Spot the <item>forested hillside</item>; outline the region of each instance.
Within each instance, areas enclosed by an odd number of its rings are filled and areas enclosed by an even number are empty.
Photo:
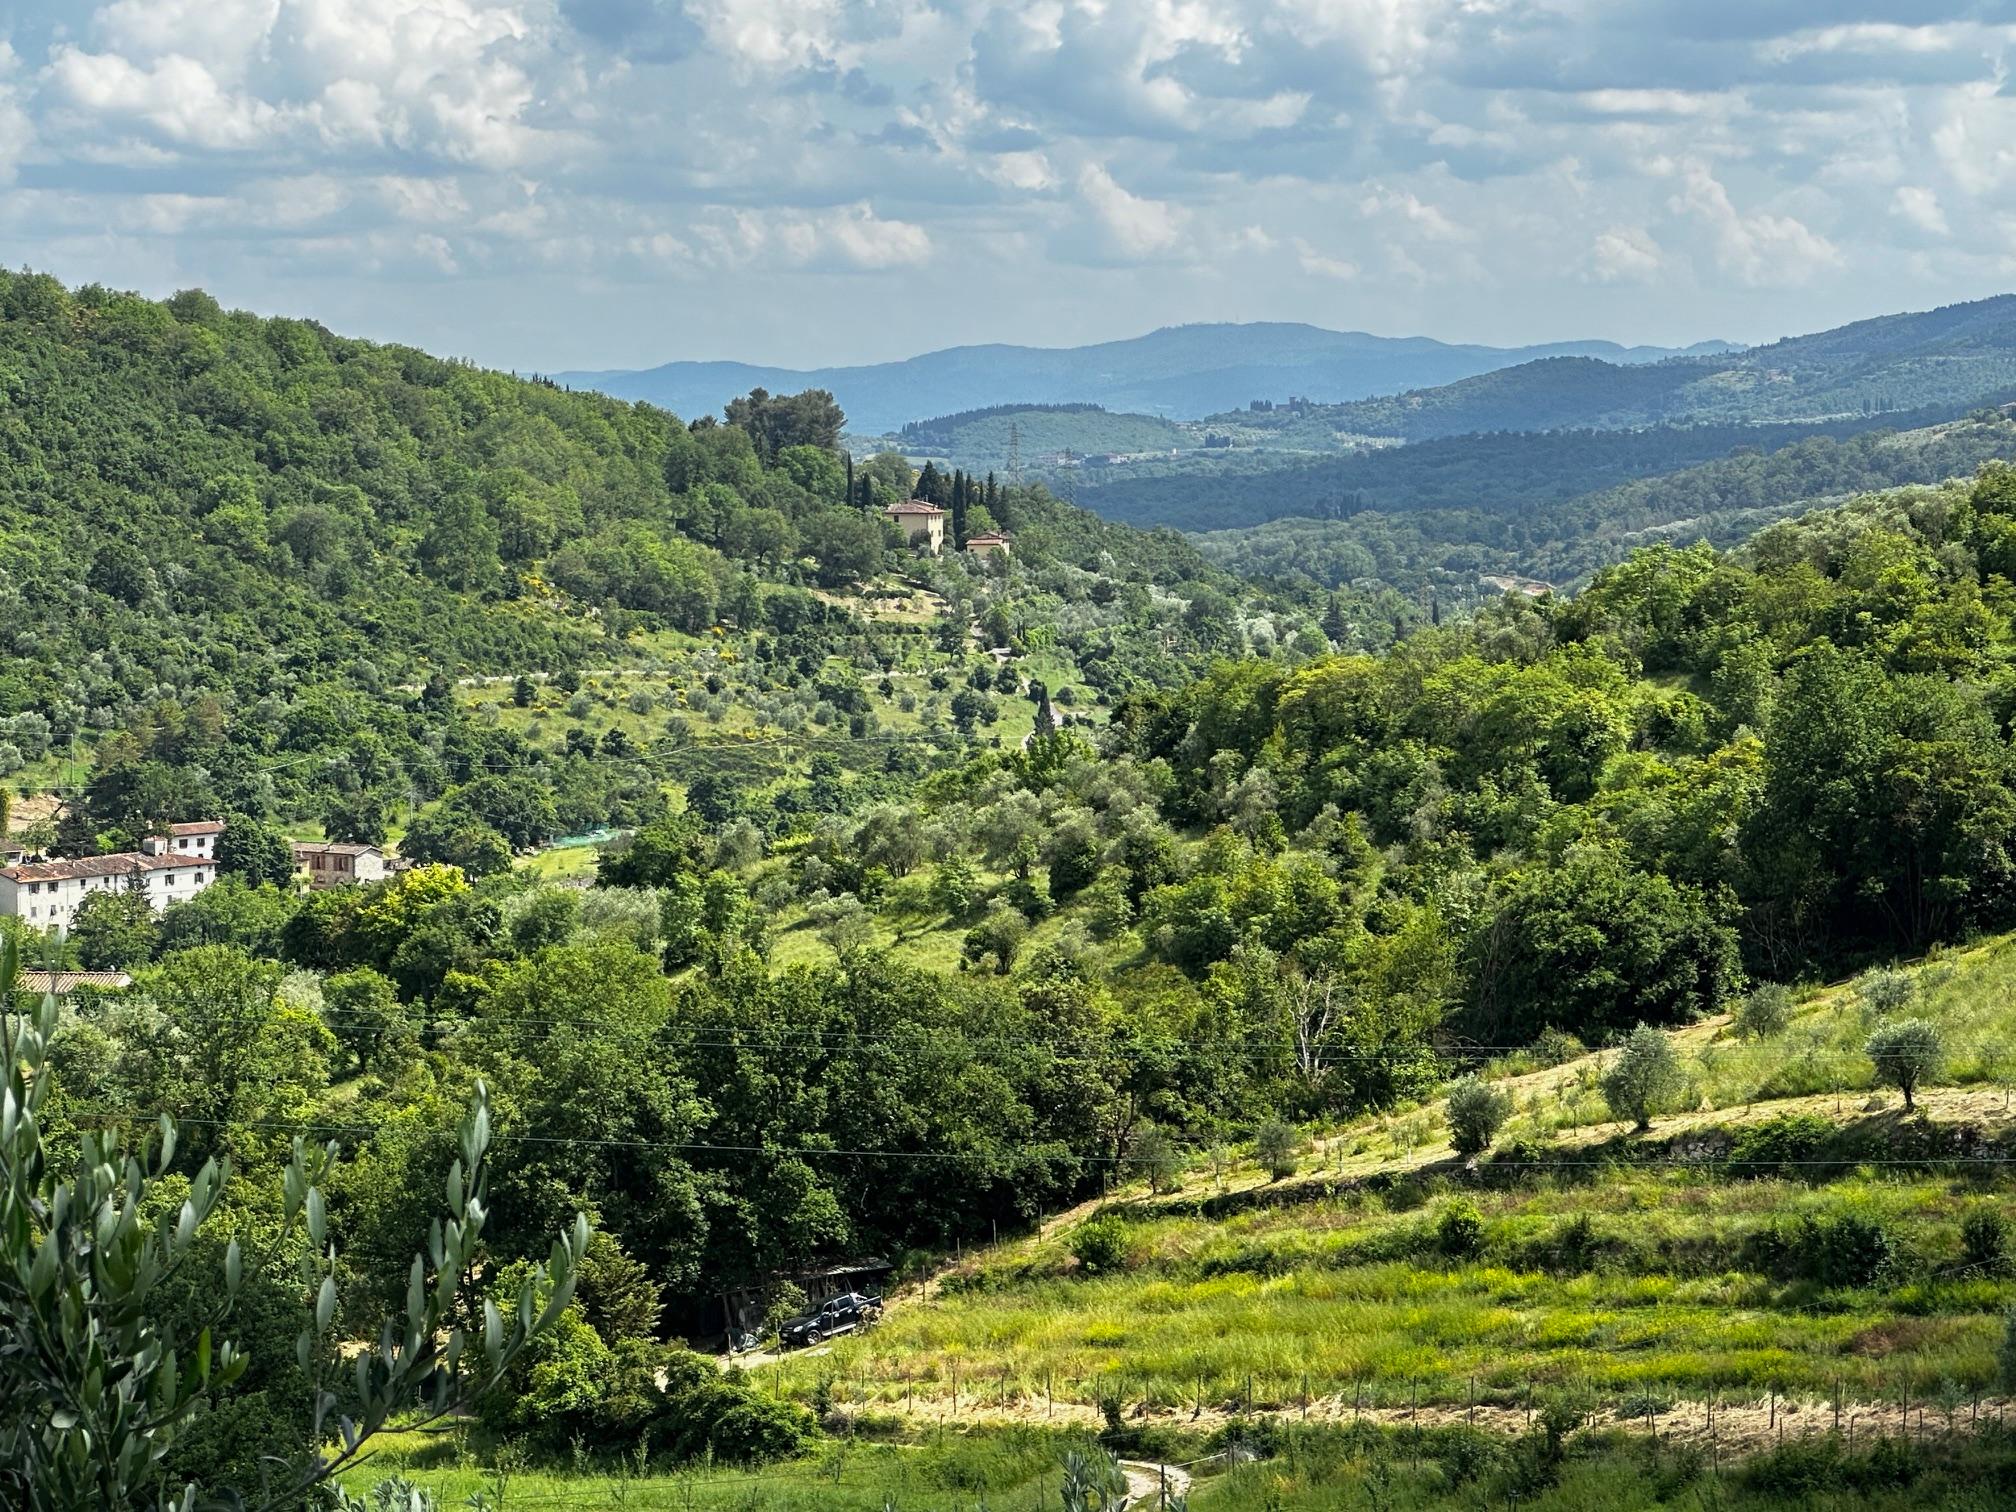
[[[975,483],[974,525],[1014,531],[1016,562],[992,575],[955,559],[923,564],[897,544],[878,512],[913,486],[899,457],[853,471],[835,448],[843,418],[830,402],[743,401],[743,424],[685,424],[667,413],[332,335],[311,323],[228,313],[198,292],[160,304],[27,274],[0,277],[0,759],[17,786],[72,778],[97,743],[89,798],[66,811],[71,849],[136,835],[147,823],[228,809],[324,826],[337,839],[381,839],[403,814],[477,775],[528,773],[561,798],[563,829],[634,821],[647,783],[636,763],[600,762],[554,727],[542,742],[456,720],[449,688],[458,677],[578,676],[580,669],[660,669],[659,698],[669,657],[730,636],[779,693],[816,683],[817,659],[836,646],[873,647],[900,633],[848,609],[846,595],[897,566],[917,565],[980,620],[1046,617],[1111,693],[1211,647],[1181,625],[1187,599],[1165,600],[1175,637],[1156,624],[1155,591],[1195,582],[1222,611],[1234,587],[1177,538],[1110,526],[1043,493]]]
[[[1067,454],[1126,452],[1168,448],[1188,444],[1183,431],[1173,422],[1154,416],[1112,412],[1091,403],[1051,405],[1004,405],[912,422],[889,439],[896,448],[913,457],[939,456],[971,470],[986,471],[1018,464],[1041,466]]]
[[[2016,306],[2009,296],[1917,314],[1891,316],[1753,349],[1629,366],[1569,355],[1508,367],[1435,388],[1344,404],[1257,405],[1202,421],[1222,446],[1074,471],[1071,496],[1112,518],[1202,532],[1239,530],[1273,521],[1381,516],[1335,532],[1293,524],[1249,542],[1228,537],[1217,544],[1253,572],[1340,582],[1366,578],[1412,593],[1433,589],[1447,605],[1466,606],[1476,571],[1567,582],[1616,557],[1630,530],[1714,515],[1717,543],[1733,542],[1762,522],[1753,511],[1804,506],[1849,492],[1959,473],[2009,450],[1982,449],[1992,435],[1979,418],[2016,394]],[[1702,497],[1705,480],[1735,476],[1742,501]],[[1930,434],[1902,449],[1856,441],[1888,431]],[[1786,453],[1783,461],[1757,469],[1750,453]],[[1437,558],[1447,559],[1455,578],[1438,580]]]
[[[1340,431],[1414,441],[1475,432],[1727,422],[1798,422],[1979,404],[2016,387],[2016,296],[2005,296],[1935,310],[1887,316],[1736,352],[1671,359],[1650,365],[1621,365],[1589,356],[1551,357],[1411,392],[1327,407],[1325,417]]]
[[[2016,419],[1991,409],[1957,421],[1896,433],[1881,429],[1842,437],[1761,433],[1784,443],[1771,450],[1742,442],[1743,427],[1707,434],[1734,443],[1717,459],[1575,495],[1548,497],[1551,461],[1565,451],[1569,436],[1466,438],[1410,467],[1403,460],[1445,445],[1432,443],[1362,458],[1367,476],[1386,471],[1398,480],[1391,505],[1344,506],[1333,518],[1277,518],[1264,525],[1192,536],[1211,558],[1244,575],[1293,585],[1336,589],[1378,583],[1431,599],[1446,612],[1466,608],[1502,592],[1494,577],[1520,577],[1569,588],[1643,544],[1664,540],[1734,545],[1771,523],[1859,493],[1909,483],[1933,483],[1970,473],[1984,462],[2016,456]],[[1693,434],[1683,431],[1585,433],[1572,439],[1593,472],[1614,462],[1620,471],[1659,449],[1659,438]],[[1502,482],[1481,475],[1478,463],[1493,455],[1504,458]]]

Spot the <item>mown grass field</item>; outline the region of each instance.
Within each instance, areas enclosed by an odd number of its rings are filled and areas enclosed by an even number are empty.
[[[1794,1411],[1914,1400],[1938,1410],[1996,1397],[2003,1310],[2016,1302],[2016,1271],[1969,1262],[1961,1230],[1970,1213],[2009,1214],[2005,1041],[2016,984],[2016,943],[2004,938],[1918,966],[1905,985],[1855,983],[1809,993],[1782,1033],[1743,1041],[1725,1021],[1677,1031],[1689,1084],[1649,1136],[1634,1137],[1601,1104],[1599,1055],[1536,1070],[1519,1061],[1498,1068],[1517,1108],[1498,1144],[1527,1144],[1526,1160],[1467,1166],[1451,1157],[1438,1104],[1398,1110],[1311,1138],[1300,1174],[1276,1185],[1250,1164],[1215,1174],[1199,1165],[1171,1195],[1125,1190],[1106,1206],[1122,1237],[1120,1258],[1096,1275],[1072,1253],[1095,1205],[966,1262],[893,1310],[876,1332],[782,1364],[777,1389],[806,1397],[824,1382],[870,1409],[999,1420],[1084,1421],[1103,1400],[1173,1420],[1261,1409],[1331,1418],[1423,1410],[1522,1409],[1533,1390],[1577,1389],[1607,1404],[1793,1401]],[[1937,1085],[1920,1094],[1926,1120],[1907,1122],[1860,1049],[1874,1020],[1868,997],[1886,991],[1942,1027],[1949,1053]],[[1793,1113],[1819,1118],[1850,1151],[1767,1168],[1724,1160],[1732,1138]],[[1850,1218],[1878,1229],[1888,1252],[1874,1273],[1844,1282],[1799,1271],[1825,1265],[1830,1233]],[[1442,1235],[1446,1213],[1475,1213],[1475,1240],[1453,1254]]]

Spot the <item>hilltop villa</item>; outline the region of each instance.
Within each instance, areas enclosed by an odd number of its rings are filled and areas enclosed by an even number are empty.
[[[941,552],[945,533],[945,510],[924,500],[911,499],[888,505],[884,516],[895,521],[903,530],[906,543],[915,548],[926,550],[935,555]]]

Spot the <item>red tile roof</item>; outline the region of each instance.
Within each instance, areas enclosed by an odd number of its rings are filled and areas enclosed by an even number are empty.
[[[171,824],[168,828],[168,832],[171,837],[197,836],[221,833],[226,827],[225,822],[220,820],[206,820]]]
[[[124,971],[92,972],[54,972],[43,970],[21,970],[17,985],[22,992],[66,994],[80,987],[103,989],[119,989],[131,986],[132,977]]]
[[[891,515],[941,516],[945,513],[944,509],[922,500],[912,499],[888,505],[884,513]]]
[[[157,855],[130,852],[101,856],[59,859],[0,868],[0,876],[18,882],[56,881],[83,878],[127,876],[134,873],[185,867],[213,867],[218,863],[212,858],[170,852]]]
[[[382,853],[381,848],[371,844],[343,842],[292,842],[293,853],[298,857],[314,854],[358,856]]]

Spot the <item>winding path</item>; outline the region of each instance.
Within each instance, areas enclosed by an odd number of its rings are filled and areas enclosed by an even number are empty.
[[[1168,1498],[1172,1499],[1187,1495],[1192,1482],[1191,1472],[1178,1466],[1135,1461],[1121,1461],[1120,1466],[1127,1479],[1130,1512],[1156,1512],[1165,1504],[1162,1495],[1165,1484]]]

